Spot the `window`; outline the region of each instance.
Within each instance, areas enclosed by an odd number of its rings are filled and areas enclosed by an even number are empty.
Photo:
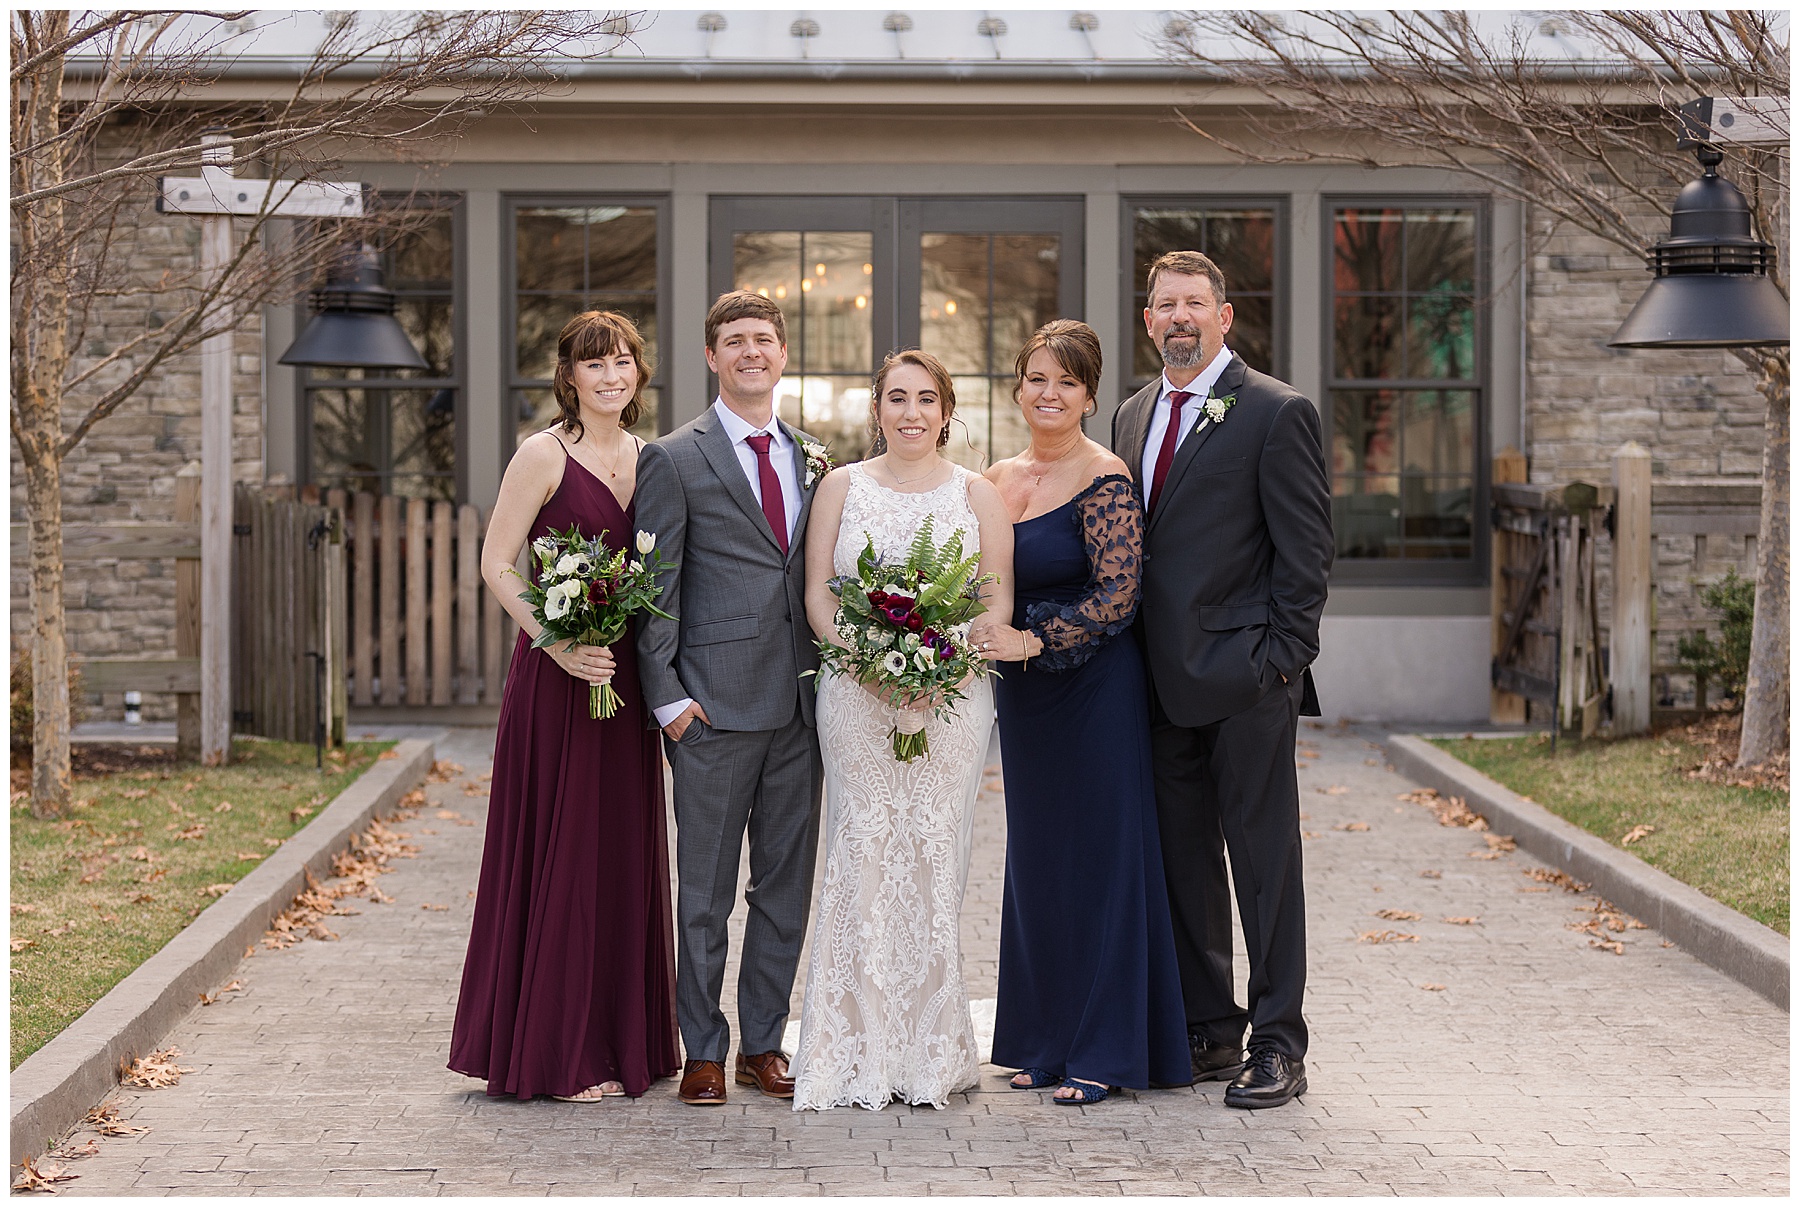
[[[1406,578],[1477,578],[1476,541],[1484,532],[1484,517],[1477,515],[1484,388],[1483,278],[1484,212],[1476,204],[1340,203],[1330,205],[1329,453],[1333,483],[1333,518],[1339,564],[1382,563],[1389,578],[1399,563]]]
[[[559,414],[551,389],[557,354],[557,337],[570,318],[588,309],[614,310],[629,317],[639,328],[653,372],[644,392],[645,409],[633,431],[647,440],[659,433],[660,400],[667,378],[661,341],[661,238],[663,208],[657,201],[579,199],[513,201],[514,350],[508,380],[517,415],[516,441],[551,426]]]
[[[422,214],[413,212],[394,234],[378,241],[387,286],[397,294],[396,317],[429,366],[422,370],[355,369],[309,366],[299,372],[306,437],[304,478],[322,487],[443,500],[457,499],[457,441],[462,377],[454,284],[458,226],[456,207],[448,203]]]
[[[873,343],[874,239],[871,231],[740,231],[733,236],[733,285],[775,300],[784,315],[789,360],[776,389],[775,407],[782,418],[828,443],[838,459],[860,459],[866,448]]]
[[[1143,324],[1142,313],[1149,302],[1145,290],[1150,265],[1160,256],[1174,250],[1196,250],[1212,258],[1224,273],[1235,320],[1226,342],[1250,367],[1279,377],[1285,374],[1285,303],[1277,286],[1285,277],[1284,204],[1274,200],[1139,197],[1125,200],[1126,264],[1131,275],[1120,295],[1128,301],[1123,327],[1132,340],[1131,361],[1122,396],[1129,396],[1162,374],[1161,360]]]

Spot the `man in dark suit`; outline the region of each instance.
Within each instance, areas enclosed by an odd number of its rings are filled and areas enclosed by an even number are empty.
[[[1309,666],[1319,652],[1319,625],[1334,548],[1319,414],[1293,387],[1250,368],[1224,345],[1233,319],[1222,272],[1203,254],[1178,250],[1160,257],[1150,269],[1144,320],[1166,366],[1163,376],[1123,404],[1114,419],[1113,448],[1139,476],[1147,511],[1139,624],[1152,681],[1152,744],[1162,845],[1196,1080],[1230,1080],[1224,1102],[1242,1108],[1277,1107],[1304,1093],[1307,1032],[1302,1013],[1305,967],[1304,901],[1295,755],[1297,716],[1319,714]],[[1235,1003],[1227,852],[1250,964],[1248,1011]],[[1251,1032],[1247,1062],[1241,1047],[1246,1023]]]

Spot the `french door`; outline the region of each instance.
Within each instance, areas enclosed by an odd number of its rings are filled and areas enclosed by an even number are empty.
[[[943,360],[956,382],[957,412],[948,453],[975,469],[1020,450],[1026,439],[1011,396],[1014,357],[1030,333],[1050,318],[1082,316],[1082,200],[1060,198],[713,198],[711,219],[710,282],[714,294],[743,287],[770,297],[784,310],[790,359],[776,399],[782,417],[829,441],[838,461],[861,459],[867,452],[871,375],[889,350],[918,346]]]

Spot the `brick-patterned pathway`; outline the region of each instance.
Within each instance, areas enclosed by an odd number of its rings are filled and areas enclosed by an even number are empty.
[[[422,851],[380,882],[394,900],[330,922],[342,939],[259,953],[236,972],[245,989],[191,1015],[171,1036],[191,1073],[172,1089],[117,1094],[123,1117],[149,1132],[100,1142],[98,1154],[69,1161],[64,1194],[382,1195],[873,1194],[1786,1194],[1789,1188],[1788,1015],[1644,929],[1625,932],[1623,957],[1569,928],[1594,901],[1530,879],[1531,857],[1470,858],[1489,849],[1478,832],[1439,826],[1429,810],[1395,798],[1412,787],[1385,768],[1380,750],[1353,731],[1307,729],[1302,751],[1310,935],[1310,1095],[1286,1108],[1252,1113],[1223,1108],[1220,1086],[1127,1094],[1087,1109],[1053,1105],[1047,1094],[1011,1091],[997,1068],[943,1111],[902,1107],[803,1114],[736,1088],[724,1108],[687,1108],[664,1083],[642,1098],[591,1105],[493,1100],[444,1067],[480,852],[486,799],[463,788],[489,766],[491,733],[451,730],[438,749],[468,773],[430,790],[433,807],[402,826]],[[963,935],[973,998],[993,997],[1004,828],[997,769],[981,797]],[[1391,930],[1418,941],[1359,942],[1361,933]],[[1379,909],[1418,912],[1419,920],[1377,918]],[[435,818],[437,808],[453,809],[476,825]]]

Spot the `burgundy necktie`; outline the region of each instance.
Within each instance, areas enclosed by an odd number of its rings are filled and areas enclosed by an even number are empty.
[[[746,441],[756,454],[763,512],[784,555],[789,551],[789,540],[781,482],[772,464],[769,452],[772,436],[765,433],[745,437]]]
[[[1170,413],[1162,444],[1159,449],[1153,471],[1152,484],[1146,512],[1154,513],[1175,452],[1181,438],[1181,408],[1193,396],[1191,392],[1176,390],[1169,393]]]

